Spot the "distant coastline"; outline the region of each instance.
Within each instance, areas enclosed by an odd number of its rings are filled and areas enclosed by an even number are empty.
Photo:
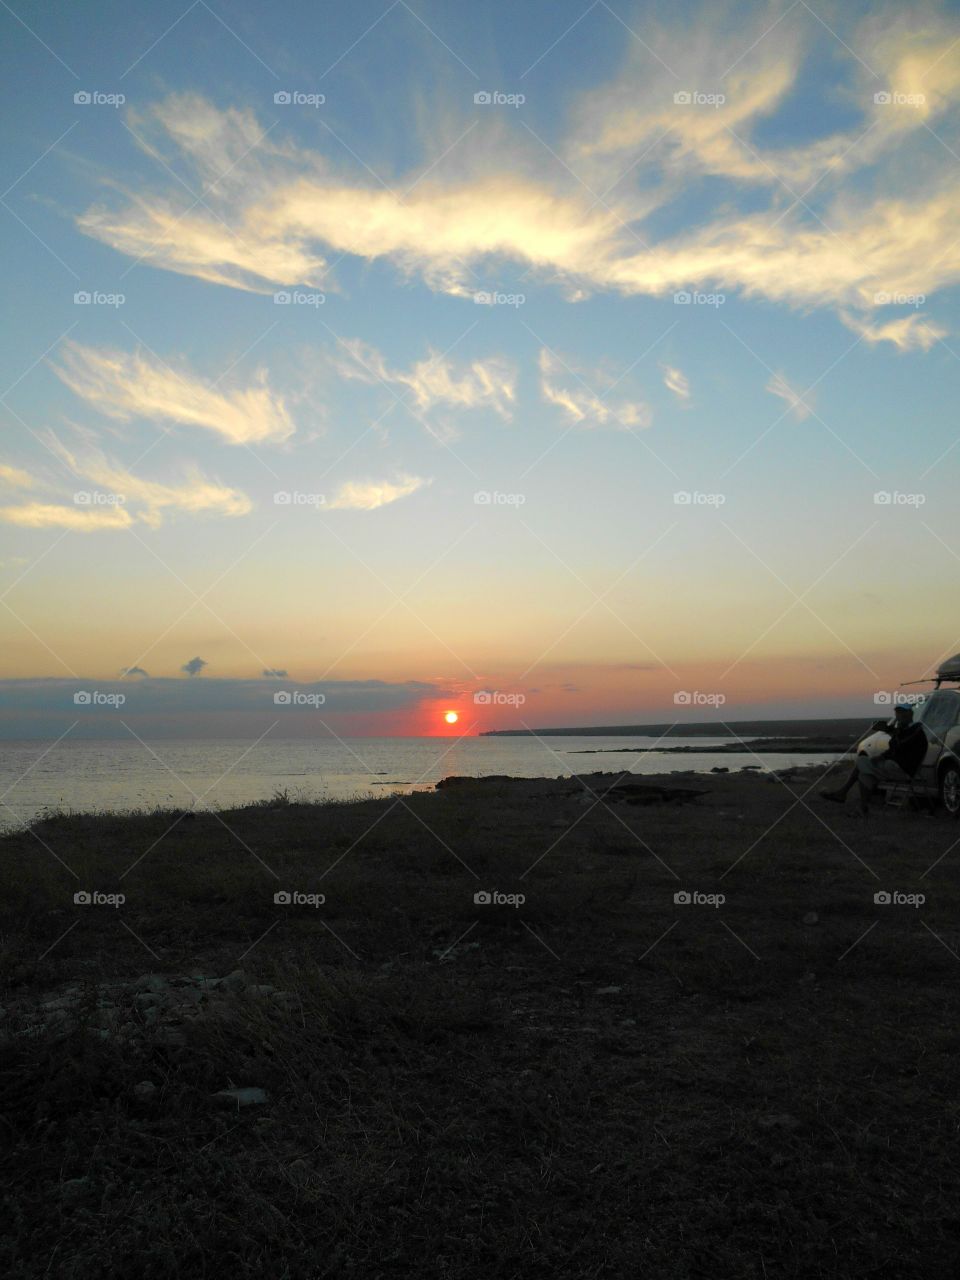
[[[586,737],[590,736],[657,737],[729,737],[816,740],[840,740],[848,744],[863,734],[869,726],[869,716],[845,718],[781,719],[722,722],[672,723],[521,729],[488,730],[477,736],[518,737],[529,736],[546,737],[565,736]],[[883,718],[883,710],[879,708],[876,718]]]

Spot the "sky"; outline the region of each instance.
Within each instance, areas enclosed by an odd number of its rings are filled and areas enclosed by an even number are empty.
[[[455,734],[498,728],[861,714],[959,649],[956,394],[960,354],[960,10],[954,5],[536,2],[464,6],[422,2],[83,4],[3,4],[3,270],[8,300],[0,349],[0,629],[0,734],[9,738],[137,733],[179,736],[338,735]]]

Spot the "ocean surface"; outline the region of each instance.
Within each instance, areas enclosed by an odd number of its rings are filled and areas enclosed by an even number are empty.
[[[225,809],[268,798],[284,790],[293,799],[312,801],[378,796],[429,789],[448,775],[548,777],[613,770],[639,774],[710,770],[715,764],[734,770],[762,762],[752,755],[723,755],[710,750],[729,738],[669,738],[669,745],[699,747],[693,754],[623,754],[620,748],[655,746],[655,738],[549,737],[547,738],[382,738],[302,740],[158,740],[142,745],[133,741],[65,740],[53,747],[41,742],[0,742],[0,827],[11,827],[30,820],[45,810],[119,812],[160,807]],[[832,760],[830,752],[820,756],[780,754],[762,756],[763,769]]]

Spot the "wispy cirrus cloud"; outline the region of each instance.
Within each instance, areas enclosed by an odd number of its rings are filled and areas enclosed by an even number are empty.
[[[95,532],[130,528],[133,523],[133,516],[121,505],[89,507],[60,504],[35,502],[17,506],[0,507],[0,519],[8,523],[31,529],[59,528],[80,532]]]
[[[664,386],[683,401],[690,398],[691,392],[688,378],[679,368],[665,364],[660,365],[663,376]]]
[[[186,370],[178,371],[153,356],[138,351],[131,353],[68,342],[63,345],[61,362],[52,364],[56,373],[71,390],[99,411],[120,422],[141,418],[210,430],[230,443],[240,445],[267,442],[281,442],[293,435],[295,428],[282,397],[270,389],[265,370],[258,373],[252,385],[244,389],[225,391]]]
[[[539,354],[540,386],[543,399],[558,408],[569,423],[584,429],[609,427],[627,430],[651,426],[652,416],[649,406],[644,401],[624,399],[610,400],[594,392],[574,366],[546,348],[542,348]],[[588,370],[591,383],[603,377],[599,370]]]
[[[343,378],[406,389],[411,395],[411,402],[422,413],[438,408],[452,410],[488,409],[505,420],[510,420],[516,398],[517,370],[512,361],[496,356],[462,363],[434,352],[406,369],[391,368],[377,349],[356,339],[341,339],[332,362]]]
[[[948,330],[921,313],[916,312],[880,323],[871,323],[868,318],[843,312],[840,317],[844,324],[863,337],[866,342],[873,345],[888,341],[902,352],[917,351],[927,351],[948,334]]]
[[[410,495],[431,483],[430,479],[411,476],[402,476],[393,481],[353,481],[343,484],[327,506],[332,509],[345,510],[374,510],[390,504]]]
[[[121,464],[92,449],[80,456],[69,449],[51,433],[47,433],[46,442],[51,451],[79,478],[93,483],[121,500],[125,508],[135,508],[134,517],[152,527],[159,527],[164,511],[171,510],[192,514],[209,514],[232,517],[245,515],[252,510],[252,503],[246,494],[208,478],[193,464],[187,467],[185,477],[177,484],[168,484],[139,477]]]
[[[694,22],[661,23],[611,79],[575,102],[567,134],[543,148],[531,132],[489,116],[472,128],[470,144],[410,189],[407,174],[388,174],[380,181],[341,172],[326,154],[279,139],[248,111],[224,110],[197,96],[173,96],[136,118],[137,128],[208,182],[211,213],[196,214],[185,191],[137,192],[124,206],[90,209],[78,219],[81,229],[131,257],[146,254],[154,265],[245,288],[267,289],[300,281],[328,287],[326,260],[332,254],[392,262],[403,276],[419,276],[437,291],[471,294],[471,271],[508,260],[577,297],[594,290],[661,296],[692,286],[764,298],[795,307],[830,305],[870,313],[878,291],[931,294],[960,280],[960,184],[951,155],[936,139],[960,103],[960,20],[927,3],[906,12],[885,5],[841,24],[849,56],[838,53],[837,90],[847,106],[843,127],[797,146],[770,145],[764,131],[802,88],[802,74],[823,31],[802,6],[700,8]],[[648,227],[649,218],[702,178],[718,179],[716,200],[665,234]],[[714,107],[673,99],[684,83],[691,93],[723,91]],[[856,173],[871,180],[843,186]]]
[[[26,470],[10,465],[0,463],[0,483],[19,488],[29,488],[33,486],[35,480]]]
[[[789,411],[797,421],[804,421],[812,412],[812,408],[805,400],[801,393],[796,390],[781,373],[775,373],[766,385],[765,390],[785,401],[789,407]]]

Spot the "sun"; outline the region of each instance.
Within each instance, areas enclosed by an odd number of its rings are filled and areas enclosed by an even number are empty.
[[[456,711],[451,710],[444,713],[444,718],[447,723],[452,725],[458,722],[459,717]]]

